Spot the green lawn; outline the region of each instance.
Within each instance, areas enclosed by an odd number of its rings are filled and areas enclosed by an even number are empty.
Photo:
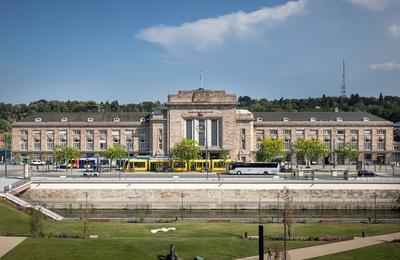
[[[241,236],[247,231],[250,235],[257,235],[258,224],[240,223],[217,223],[195,222],[157,223],[150,224],[146,223],[96,222],[90,222],[89,227],[89,234],[98,235],[100,238],[91,240],[51,238],[36,239],[30,238],[26,240],[6,255],[3,259],[100,259],[119,259],[123,258],[146,259],[156,259],[160,255],[165,255],[168,251],[169,243],[175,243],[178,254],[186,259],[191,259],[198,254],[208,259],[229,259],[248,256],[257,254],[258,241],[243,240]],[[386,224],[334,223],[309,223],[292,225],[294,236],[359,236],[364,229],[368,236],[400,231],[400,225]],[[0,203],[0,235],[29,235],[29,215],[12,208],[4,203]],[[81,221],[57,221],[45,220],[44,231],[46,235],[62,232],[69,232],[75,235],[82,235],[83,225]],[[282,224],[264,224],[265,235],[280,235],[283,228]],[[298,242],[288,242],[288,248],[294,248],[314,245],[321,242],[296,241]],[[152,234],[149,230],[161,227],[176,227],[176,231],[172,231],[165,233]],[[266,241],[266,247],[273,248],[275,244],[282,244],[282,242],[276,242]]]
[[[316,259],[322,260],[339,259],[344,260],[357,259],[361,259],[365,260],[372,259],[370,260],[383,259],[387,260],[394,259],[400,259],[400,242],[392,242],[390,243],[385,243],[372,246],[366,247],[345,252],[326,256],[312,259]]]

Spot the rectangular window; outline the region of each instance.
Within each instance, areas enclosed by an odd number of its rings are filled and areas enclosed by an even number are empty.
[[[157,132],[158,144],[158,149],[162,150],[163,148],[163,131],[160,127],[160,130],[159,128]]]
[[[364,149],[367,150],[371,150],[371,139],[365,139],[364,144]]]
[[[312,138],[317,138],[318,136],[318,130],[312,129],[314,130],[309,130],[309,136]]]
[[[296,136],[300,138],[304,138],[304,130],[301,129],[297,129],[296,132]]]
[[[94,132],[94,130],[86,130],[86,135],[89,136],[93,136]]]
[[[278,130],[274,129],[271,129],[269,132],[271,136],[277,136],[278,134]]]
[[[112,130],[112,136],[119,136],[120,135],[120,131],[118,130]]]
[[[40,136],[41,135],[41,131],[39,130],[34,130],[33,133],[34,136]]]
[[[324,143],[326,147],[330,150],[331,150],[331,140],[329,139],[324,139]]]
[[[377,131],[377,135],[385,135],[385,130],[381,129],[378,129]]]
[[[289,139],[285,139],[284,143],[284,147],[285,151],[290,151],[291,147],[291,140]]]
[[[87,138],[86,143],[86,150],[90,151],[94,150],[94,143],[92,138]]]
[[[60,142],[60,146],[67,146],[67,141],[65,136],[63,137],[61,137]]]
[[[283,131],[283,135],[288,136],[292,135],[291,134],[291,130],[289,129],[284,129]]]
[[[198,124],[199,136],[199,146],[205,146],[206,144],[206,139],[205,141],[206,135],[206,125],[205,120],[199,120],[198,122],[199,126]]]
[[[41,141],[38,137],[37,140],[35,137],[34,142],[34,150],[36,151],[40,151],[41,149]]]
[[[107,136],[107,130],[99,130],[99,134],[104,137]]]
[[[80,136],[81,132],[80,130],[73,130],[73,135],[76,136]]]
[[[241,149],[245,150],[246,148],[246,129],[241,129]]]
[[[218,120],[211,120],[211,145],[214,146],[218,146]]]
[[[54,150],[54,139],[52,138],[48,138],[47,141],[47,150],[50,151]]]
[[[344,140],[339,140],[341,139],[337,140],[336,144],[336,148],[338,149],[342,149],[344,146]]]
[[[99,141],[99,149],[102,150],[106,150],[107,148],[107,141],[103,139]]]
[[[81,149],[81,144],[80,139],[76,138],[76,140],[74,137],[73,146],[73,147],[79,150]]]
[[[337,130],[337,135],[344,135],[344,130]]]
[[[373,130],[364,130],[364,135],[371,135],[372,131]]]
[[[351,147],[354,149],[358,149],[358,140],[356,139],[352,139],[351,142]]]
[[[139,142],[139,150],[147,150],[147,144],[145,140],[143,139],[142,138]]]
[[[131,139],[126,139],[126,146],[128,151],[133,151],[133,140]]]
[[[26,130],[20,130],[20,135],[25,136],[29,135],[28,134],[28,131]]]
[[[21,140],[20,143],[20,150],[24,151],[28,150],[28,141],[26,140]]]
[[[193,120],[186,120],[186,138],[189,139],[193,139]]]
[[[351,129],[350,131],[350,135],[355,136],[359,135],[358,134],[358,130]]]
[[[133,135],[133,130],[127,130],[126,129],[125,134],[127,137],[132,137]]]
[[[263,142],[259,141],[256,143],[256,149],[259,150],[261,146],[261,143]]]
[[[323,135],[328,136],[332,135],[331,134],[331,130],[323,130]]]
[[[380,150],[385,150],[385,143],[384,139],[378,139],[377,144],[377,149]]]
[[[138,134],[141,135],[145,135],[146,133],[146,129],[142,128],[140,129],[138,129]]]

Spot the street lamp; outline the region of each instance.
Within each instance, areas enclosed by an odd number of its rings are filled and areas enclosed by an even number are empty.
[[[377,221],[376,216],[376,208],[377,204],[376,206],[377,193],[375,192],[373,193],[374,199],[374,223],[376,224]]]
[[[184,203],[183,205],[184,196],[184,195],[185,194],[181,193],[181,219],[183,222],[183,215],[184,205],[183,207]]]
[[[277,220],[279,224],[280,210],[280,203],[279,205],[280,199],[279,201],[280,197],[280,192],[278,192],[277,195],[277,201],[278,203],[277,207],[278,205],[277,214]]]

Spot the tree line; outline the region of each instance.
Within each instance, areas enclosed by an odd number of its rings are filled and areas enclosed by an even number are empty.
[[[400,121],[400,96],[385,96],[381,93],[378,97],[362,97],[358,94],[352,94],[348,97],[331,97],[325,96],[313,98],[289,99],[279,98],[281,99],[268,100],[264,98],[258,99],[253,99],[248,96],[240,96],[238,99],[238,107],[254,112],[261,112],[296,111],[300,112],[307,111],[334,111],[336,107],[341,111],[365,111],[373,114],[393,122]],[[13,104],[0,102],[0,133],[5,132],[10,132],[11,128],[11,122],[25,117],[33,113],[48,112],[95,112],[99,111],[110,112],[150,112],[159,109],[164,108],[165,104],[158,102],[147,101],[140,103],[119,104],[117,100],[111,102],[79,101],[67,101],[49,100],[42,99],[28,104]]]

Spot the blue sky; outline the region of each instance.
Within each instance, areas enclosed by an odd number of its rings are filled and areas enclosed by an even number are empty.
[[[341,82],[341,60],[346,57],[347,92],[376,96],[381,92],[388,95],[400,95],[400,0],[326,0],[278,1],[269,0],[137,1],[52,0],[44,1],[1,0],[0,8],[0,101],[13,103],[28,102],[39,99],[82,100],[104,101],[117,99],[120,103],[165,100],[168,93],[173,93],[180,89],[194,89],[199,87],[199,71],[203,68],[203,88],[222,89],[238,95],[248,95],[255,98],[303,97],[339,94]]]

